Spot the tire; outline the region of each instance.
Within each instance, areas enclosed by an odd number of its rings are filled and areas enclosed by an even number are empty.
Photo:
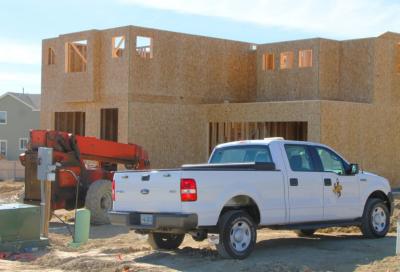
[[[244,259],[250,255],[254,248],[256,241],[256,225],[253,220],[247,212],[240,210],[234,211],[228,211],[222,215],[219,221],[219,243],[216,245],[219,255],[224,258]]]
[[[383,200],[375,198],[370,198],[367,202],[365,206],[361,224],[360,228],[362,233],[364,237],[369,238],[381,238],[387,235],[390,225],[390,214],[388,209]]]
[[[98,180],[90,185],[86,195],[85,202],[85,206],[90,210],[91,214],[91,223],[99,225],[104,224],[109,224],[110,222],[107,212],[112,209],[112,183],[108,180]]]
[[[152,232],[148,234],[148,242],[153,249],[158,250],[156,249],[172,250],[176,249],[182,244],[185,234],[184,234],[162,233]]]

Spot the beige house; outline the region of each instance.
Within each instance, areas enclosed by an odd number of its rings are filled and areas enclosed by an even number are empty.
[[[104,30],[93,30],[63,35],[43,41],[42,94],[41,127],[61,130],[123,142],[130,142],[142,145],[148,150],[153,167],[176,167],[184,163],[204,162],[215,144],[226,141],[282,136],[288,139],[309,140],[325,143],[335,148],[352,162],[357,162],[364,168],[389,178],[393,186],[400,186],[400,79],[400,34],[388,32],[378,37],[355,40],[339,41],[318,38],[313,39],[258,45],[240,42],[130,26]]]

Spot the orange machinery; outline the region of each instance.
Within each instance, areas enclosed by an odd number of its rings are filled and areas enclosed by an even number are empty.
[[[57,164],[56,176],[56,180],[52,185],[51,210],[62,209],[73,210],[75,206],[80,207],[85,206],[91,210],[92,223],[108,223],[107,211],[112,207],[111,183],[113,176],[117,164],[124,164],[127,169],[148,169],[150,165],[147,152],[141,147],[135,144],[126,144],[103,140],[92,137],[74,135],[66,132],[47,130],[31,130],[30,135],[30,139],[27,151],[20,155],[20,161],[25,167],[25,191],[24,202],[35,204],[40,203],[40,182],[36,179],[37,167],[37,153],[39,147],[44,147],[53,148],[53,163]],[[76,177],[79,177],[79,188],[77,188],[77,182]],[[76,197],[77,190],[79,195]]]

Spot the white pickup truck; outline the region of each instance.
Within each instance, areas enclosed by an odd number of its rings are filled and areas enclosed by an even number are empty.
[[[227,258],[243,259],[251,253],[256,242],[256,230],[263,227],[295,230],[301,235],[313,235],[316,229],[335,226],[359,226],[364,236],[370,238],[384,237],[389,230],[390,216],[393,211],[393,199],[389,183],[385,178],[359,170],[357,164],[351,164],[333,150],[325,145],[310,142],[288,141],[281,138],[269,138],[262,140],[250,140],[220,144],[214,149],[207,164],[185,165],[178,169],[143,171],[124,171],[115,173],[113,184],[113,210],[108,213],[112,224],[128,226],[138,232],[150,234],[148,240],[153,249],[176,249],[182,243],[185,233],[189,233],[197,242],[206,239],[208,234],[214,234],[219,254]]]

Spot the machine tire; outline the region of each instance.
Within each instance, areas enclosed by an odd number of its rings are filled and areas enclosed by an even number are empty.
[[[172,250],[176,249],[180,246],[183,241],[185,234],[162,233],[160,233],[156,232],[152,232],[148,234],[148,242],[153,249],[158,250],[156,249]]]
[[[389,230],[390,224],[390,214],[388,209],[383,200],[376,198],[372,198],[367,201],[365,206],[360,228],[362,233],[364,237],[369,238],[380,238],[385,237]]]
[[[85,204],[86,208],[90,210],[91,214],[91,223],[99,225],[104,224],[109,224],[110,222],[107,212],[112,209],[112,183],[108,180],[97,180],[89,186],[86,196],[85,200]]]
[[[295,231],[298,236],[301,237],[308,237],[313,236],[316,231],[316,229],[300,229]]]
[[[256,241],[256,225],[251,217],[247,212],[240,210],[235,210],[231,211],[228,211],[222,215],[219,221],[219,243],[216,245],[219,255],[224,258],[244,259],[250,255],[254,248]],[[236,238],[235,228],[239,231]],[[239,251],[236,247],[240,248]],[[237,239],[237,241],[233,240]]]

